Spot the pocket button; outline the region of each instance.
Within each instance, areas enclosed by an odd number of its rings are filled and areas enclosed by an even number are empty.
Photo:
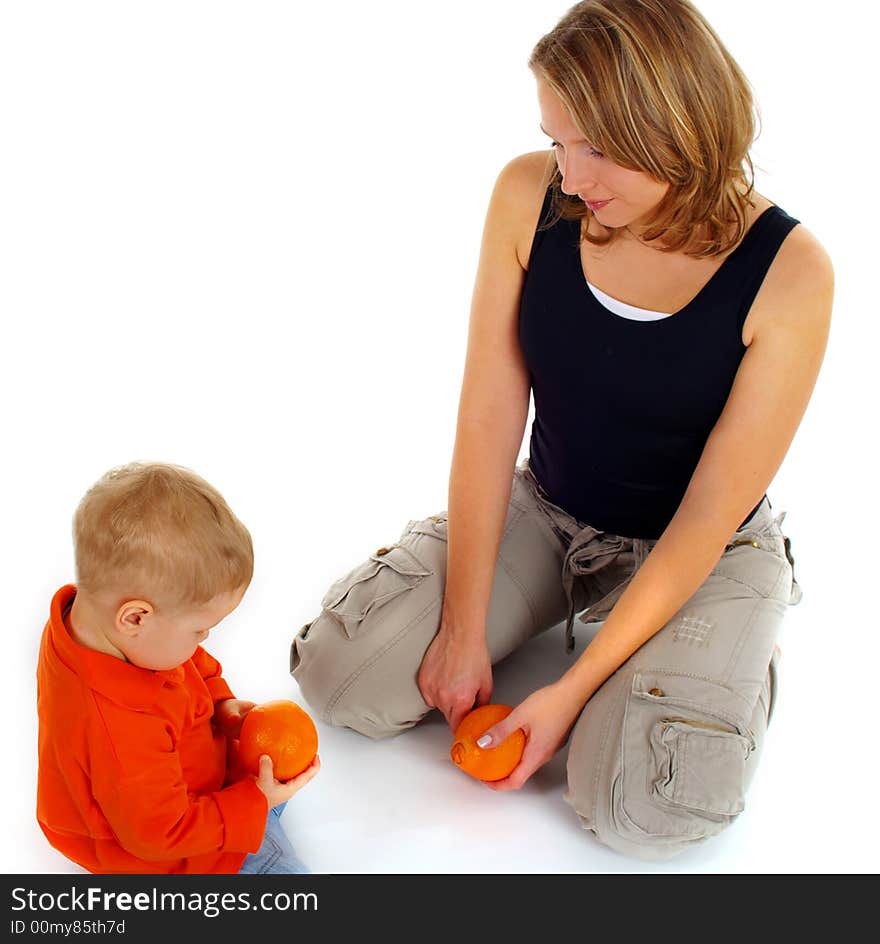
[[[652,688],[649,692],[650,695],[656,697],[664,697],[665,693],[662,689],[656,688]]]
[[[378,556],[383,556],[388,553],[390,549],[387,547],[381,547],[374,553]]]

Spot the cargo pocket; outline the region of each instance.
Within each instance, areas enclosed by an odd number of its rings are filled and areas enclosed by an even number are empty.
[[[332,585],[321,600],[322,608],[341,622],[348,637],[353,638],[368,615],[386,605],[389,601],[413,588],[431,573],[410,550],[398,544],[388,548],[380,548],[364,562]]]
[[[653,789],[668,802],[694,811],[734,817],[744,809],[744,763],[750,751],[749,741],[737,734],[718,728],[700,727],[684,719],[664,719],[652,729],[651,742],[657,776],[653,783]]]
[[[655,671],[636,672],[626,710],[622,756],[622,806],[627,818],[645,833],[666,837],[698,838],[719,832],[744,809],[746,763],[757,742],[747,726],[751,711],[733,691],[709,680]]]

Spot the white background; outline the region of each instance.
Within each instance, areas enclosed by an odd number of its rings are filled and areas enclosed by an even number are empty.
[[[546,146],[527,57],[568,6],[548,0],[337,3],[29,2],[0,7],[0,292],[3,426],[2,667],[5,701],[2,872],[68,872],[74,867],[48,846],[35,824],[36,719],[34,673],[39,638],[53,591],[74,578],[69,521],[80,496],[106,469],[133,459],[163,459],[192,467],[220,489],[254,535],[257,573],[245,601],[208,642],[241,698],[299,697],[286,669],[290,636],[315,614],[328,583],[399,533],[406,521],[444,509],[471,292],[486,205],[497,173],[512,156]],[[811,407],[770,493],[776,510],[786,509],[805,600],[788,614],[782,638],[781,695],[747,810],[724,836],[665,865],[631,862],[596,845],[564,802],[562,756],[517,794],[495,794],[458,773],[447,759],[449,732],[436,721],[393,741],[374,743],[347,731],[320,728],[323,771],[287,808],[285,826],[312,869],[326,872],[871,871],[875,868],[877,581],[872,568],[878,522],[873,442],[877,401],[876,173],[875,48],[857,2],[787,2],[705,0],[699,4],[752,81],[764,120],[754,151],[759,189],[815,232],[835,262],[837,289],[830,345]],[[564,669],[561,634],[555,631],[496,671],[496,701],[520,698]]]

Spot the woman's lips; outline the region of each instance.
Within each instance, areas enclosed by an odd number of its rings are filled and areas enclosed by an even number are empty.
[[[613,198],[607,200],[595,201],[585,201],[589,209],[594,212],[602,209],[608,205]]]

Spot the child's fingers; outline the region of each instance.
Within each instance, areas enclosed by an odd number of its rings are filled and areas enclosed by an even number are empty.
[[[320,757],[317,754],[309,767],[295,778],[297,780],[301,780],[303,785],[311,780],[319,771],[321,767]]]
[[[259,769],[258,782],[261,787],[268,788],[272,787],[275,782],[272,758],[265,754],[260,756],[259,765]]]
[[[287,781],[280,781],[275,779],[271,757],[263,754],[260,759],[259,774],[257,778],[257,785],[268,798],[271,806],[275,806],[289,799],[312,779],[320,769],[320,760],[317,756],[307,769],[297,776]]]
[[[309,767],[297,776],[283,783],[286,793],[291,796],[303,787],[314,778],[320,769],[320,760],[317,756]]]
[[[315,759],[304,771],[287,782],[290,784],[295,784],[298,788],[305,785],[317,774],[320,769],[320,758],[316,755]]]

